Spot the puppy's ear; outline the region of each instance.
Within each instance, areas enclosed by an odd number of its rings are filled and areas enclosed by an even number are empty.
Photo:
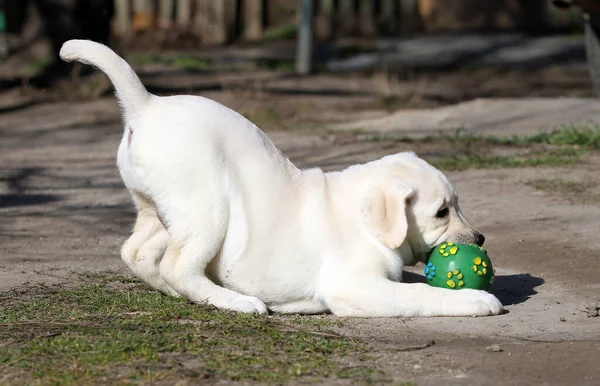
[[[398,248],[404,241],[406,237],[408,229],[408,224],[406,212],[407,200],[414,194],[414,190],[407,185],[401,179],[392,179],[382,186],[372,187],[365,192],[361,205],[361,210],[367,226],[378,238],[381,242],[389,248],[394,249]]]

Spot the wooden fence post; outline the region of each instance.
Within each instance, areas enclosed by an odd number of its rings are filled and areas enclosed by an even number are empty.
[[[235,31],[235,26],[236,8],[237,2],[234,0],[196,0],[196,5],[194,23],[194,31],[201,36],[203,43],[222,44],[228,41],[233,35]]]
[[[338,20],[339,20],[338,26],[343,34],[351,34],[355,32],[356,24],[356,16],[354,10],[354,0],[339,0]]]
[[[361,0],[359,4],[359,30],[362,35],[368,36],[372,36],[376,34],[376,25],[374,21],[374,2],[371,0]]]
[[[190,29],[191,20],[192,14],[192,0],[178,0],[176,6],[176,23],[180,29],[186,31]],[[198,9],[195,10],[198,12]]]
[[[316,29],[315,31],[317,38],[326,40],[332,38],[333,34],[335,20],[334,17],[334,0],[320,0],[319,3],[320,7],[317,13],[315,25]]]
[[[126,35],[130,33],[131,23],[131,9],[129,0],[114,0],[115,14],[115,20],[113,28],[116,35],[121,37]]]
[[[419,0],[400,0],[400,31],[404,34],[408,34],[413,33],[417,30],[419,22]]]
[[[193,25],[194,25],[193,29],[195,34],[199,36],[203,42],[209,41],[211,36],[213,32],[213,21],[211,9],[211,0],[195,0],[195,9]]]
[[[174,0],[159,0],[158,22],[158,27],[165,29],[169,28],[172,24],[172,14],[173,10]]]
[[[396,32],[398,27],[397,18],[397,13],[396,0],[383,0],[382,3],[383,18],[385,27],[388,34],[392,34]]]
[[[244,39],[252,41],[259,40],[262,38],[263,32],[263,0],[243,0],[243,17]]]

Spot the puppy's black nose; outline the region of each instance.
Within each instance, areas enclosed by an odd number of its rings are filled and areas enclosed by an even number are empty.
[[[485,236],[483,234],[479,233],[477,233],[476,236],[476,244],[479,246],[483,246],[483,245],[485,241]]]

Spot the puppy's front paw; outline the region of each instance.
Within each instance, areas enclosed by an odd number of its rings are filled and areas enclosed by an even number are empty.
[[[250,313],[267,314],[267,307],[262,301],[255,297],[249,296],[241,295],[233,300],[230,304],[228,308],[231,310],[244,313]]]
[[[464,289],[452,292],[457,296],[458,304],[453,302],[449,304],[450,309],[449,312],[456,316],[482,316],[497,315],[503,312],[503,306],[499,300],[493,295],[487,292],[479,290]]]
[[[473,316],[482,316],[497,315],[503,312],[503,306],[501,302],[493,295],[482,290],[483,294],[479,294],[479,299],[475,300],[473,304],[473,310],[474,308]]]

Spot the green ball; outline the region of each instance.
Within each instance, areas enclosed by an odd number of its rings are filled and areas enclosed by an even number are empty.
[[[452,289],[461,289],[466,288],[482,290],[487,290],[493,282],[494,278],[494,270],[486,250],[474,244],[455,244],[451,242],[446,242],[437,246],[432,252],[424,271],[428,284],[437,287]]]

